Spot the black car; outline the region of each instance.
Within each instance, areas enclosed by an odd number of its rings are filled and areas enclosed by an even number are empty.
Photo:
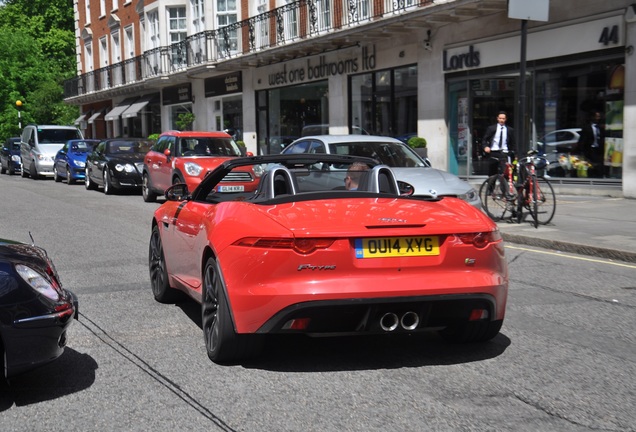
[[[85,187],[90,191],[102,185],[105,194],[110,194],[117,190],[135,188],[141,189],[144,156],[153,144],[152,140],[140,138],[117,138],[102,141],[87,155],[85,170]]]
[[[22,165],[20,153],[20,137],[12,137],[7,139],[5,143],[4,143],[0,152],[0,173],[5,174],[7,171],[9,176],[22,171]]]
[[[0,362],[5,378],[10,378],[56,359],[62,354],[67,341],[67,330],[78,314],[78,298],[71,292],[63,288],[56,270],[51,260],[43,249],[36,246],[4,239],[0,239]]]

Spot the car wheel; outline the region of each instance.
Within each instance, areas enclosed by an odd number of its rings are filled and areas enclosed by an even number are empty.
[[[104,194],[109,195],[111,195],[113,191],[112,185],[110,183],[110,175],[109,177],[108,167],[104,166],[103,177],[103,182]]]
[[[37,180],[39,177],[35,163],[36,162],[32,162],[30,166],[30,176],[32,179]]]
[[[240,335],[235,332],[222,278],[218,264],[214,258],[209,258],[205,266],[203,277],[202,296],[202,325],[206,349],[209,358],[216,363],[227,363],[257,354],[261,350],[263,340],[261,335]]]
[[[439,332],[440,336],[448,342],[457,343],[486,342],[494,338],[499,332],[503,324],[503,320],[491,321],[485,321],[472,321],[447,327]]]
[[[22,165],[21,176],[24,178],[28,177],[28,173],[25,165],[24,164]]]
[[[96,188],[96,186],[94,182],[90,179],[88,167],[85,171],[85,188],[88,190],[95,190]]]
[[[175,175],[173,178],[172,185],[179,184],[184,184],[186,183],[184,179],[179,175]]]
[[[60,182],[61,180],[58,173],[57,167],[54,166],[53,171],[53,175],[55,183],[56,182]]]
[[[0,174],[5,174],[7,170],[6,170],[4,166],[0,163]]]
[[[69,166],[66,166],[66,181],[67,185],[71,185],[74,183],[74,179],[72,178],[71,171]]]
[[[181,292],[170,287],[162,244],[158,226],[153,226],[149,247],[149,268],[152,292],[156,301],[163,303],[174,303],[182,297]]]
[[[151,190],[149,176],[146,172],[143,176],[142,183],[142,195],[145,202],[152,202],[156,201],[157,195]]]

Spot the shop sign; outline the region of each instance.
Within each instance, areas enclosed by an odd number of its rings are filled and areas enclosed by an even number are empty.
[[[190,102],[192,99],[191,83],[187,83],[182,85],[170,87],[163,89],[163,105],[170,105],[179,103]]]
[[[207,78],[204,83],[204,87],[205,97],[212,97],[235,93],[239,93],[242,92],[242,76],[241,71],[217,77]]]
[[[459,70],[467,68],[478,67],[480,66],[480,52],[475,50],[471,44],[468,49],[468,53],[462,53],[453,55],[448,59],[448,53],[445,49],[443,52],[443,71],[452,71]]]
[[[341,60],[333,61],[329,61],[327,55],[321,55],[316,63],[316,58],[308,58],[304,67],[292,68],[288,69],[287,64],[284,64],[282,70],[269,74],[268,79],[268,85],[275,86],[293,84],[302,82],[306,80],[312,80],[323,79],[332,76],[355,73],[359,71],[373,70],[376,66],[376,58],[375,45],[373,45],[370,52],[369,47],[362,47],[361,53],[360,57],[353,57]]]

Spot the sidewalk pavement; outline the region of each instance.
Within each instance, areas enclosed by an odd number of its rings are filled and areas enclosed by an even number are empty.
[[[498,225],[503,237],[506,242],[529,245],[561,251],[636,263],[636,200],[618,197],[569,195],[556,193],[557,202],[555,216],[549,224],[534,228],[529,218],[519,224],[508,221],[499,221]]]

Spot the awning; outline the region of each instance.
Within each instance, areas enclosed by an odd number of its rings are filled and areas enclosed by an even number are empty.
[[[129,98],[124,100],[121,104],[116,106],[108,112],[105,116],[105,121],[112,121],[117,120],[124,111],[137,100],[136,96],[135,98]]]
[[[84,121],[88,113],[84,113],[80,115],[74,122],[75,125],[79,125],[82,121]]]
[[[121,114],[122,118],[136,117],[143,108],[149,103],[153,101],[153,99],[157,99],[155,95],[147,95],[142,97],[138,100],[132,104]]]
[[[99,110],[93,114],[88,120],[89,125],[90,124],[93,124],[96,119],[101,115],[103,114],[103,110]]]

